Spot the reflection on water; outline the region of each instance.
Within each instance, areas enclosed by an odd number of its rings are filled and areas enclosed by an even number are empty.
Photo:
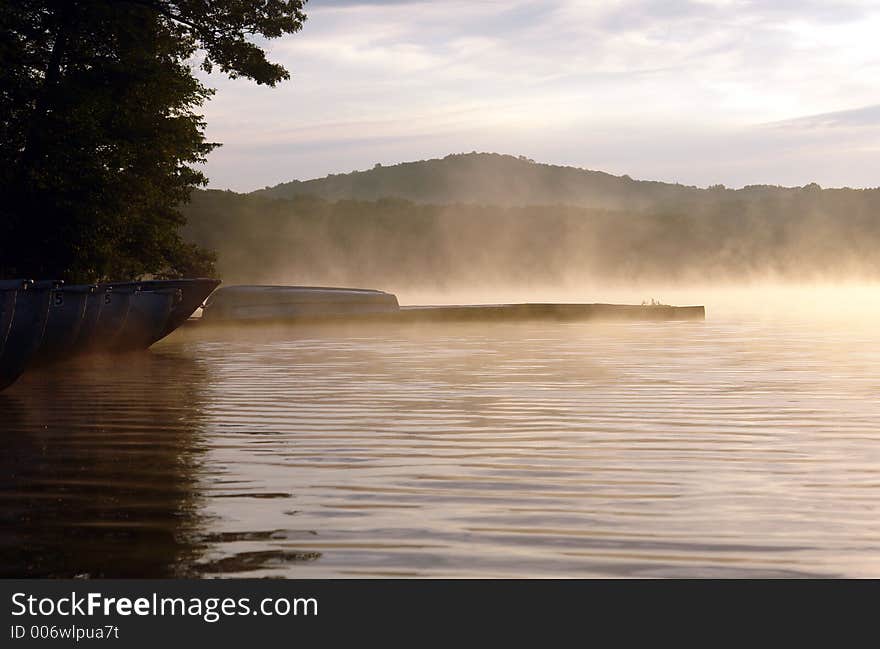
[[[0,397],[3,433],[0,439],[0,573],[6,576],[399,576],[880,576],[880,334],[865,326],[837,330],[804,323],[727,318],[704,323],[451,325],[441,329],[399,328],[376,330],[312,329],[184,332],[145,355],[37,371]]]
[[[4,503],[0,512],[0,574],[7,576],[174,576],[186,571],[192,556],[191,538],[198,521],[199,414],[203,407],[203,387],[208,370],[186,355],[149,354],[103,359],[37,372],[0,397],[3,433],[0,437],[0,492]]]

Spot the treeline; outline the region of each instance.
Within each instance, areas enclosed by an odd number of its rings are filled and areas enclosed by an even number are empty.
[[[700,190],[641,209],[604,209],[555,204],[517,207],[468,204],[434,205],[395,199],[334,201],[304,194],[287,199],[220,191],[196,191],[184,211],[189,220],[184,233],[192,241],[217,251],[221,276],[228,282],[274,282],[389,286],[422,285],[435,287],[506,283],[602,280],[700,281],[757,279],[772,276],[782,279],[880,278],[880,194],[875,190],[826,190],[811,185],[803,188],[754,187],[737,191],[722,189]]]

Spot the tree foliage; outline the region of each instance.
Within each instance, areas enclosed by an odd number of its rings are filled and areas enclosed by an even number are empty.
[[[305,18],[302,0],[12,0],[0,5],[0,275],[54,277],[83,282],[109,277],[172,276],[213,273],[213,253],[183,241],[178,231],[185,221],[178,206],[187,201],[193,188],[206,183],[206,176],[196,168],[217,144],[206,142],[200,107],[213,93],[194,76],[195,64],[272,86],[290,77],[286,69],[269,61],[254,37],[274,38],[300,30]]]

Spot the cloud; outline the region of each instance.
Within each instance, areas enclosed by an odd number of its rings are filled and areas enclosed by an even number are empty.
[[[573,0],[445,1],[310,1],[308,22],[300,34],[270,43],[271,56],[291,69],[293,81],[271,90],[213,75],[207,80],[220,91],[208,107],[209,136],[226,144],[211,156],[207,170],[214,186],[247,189],[281,181],[472,149],[522,153],[541,160],[598,168],[650,178],[668,178],[674,166],[677,180],[697,184],[816,180],[826,185],[841,174],[816,160],[851,160],[849,184],[871,183],[875,174],[857,168],[870,137],[860,144],[832,136],[831,127],[869,125],[877,117],[879,60],[872,45],[880,25],[880,9],[875,2],[704,0],[627,0],[591,2]],[[778,123],[777,135],[769,139],[764,125]],[[733,161],[706,160],[720,155],[737,156]]]
[[[812,115],[776,122],[769,125],[781,128],[809,128],[813,129],[826,128],[875,128],[880,126],[880,104],[876,104],[859,108]]]
[[[318,8],[322,9],[327,8],[352,7],[365,6],[400,5],[426,3],[433,0],[309,0],[307,7],[309,9]]]

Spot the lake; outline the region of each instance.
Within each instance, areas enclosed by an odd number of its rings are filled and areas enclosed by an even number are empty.
[[[188,327],[144,354],[82,361],[31,372],[0,397],[0,574],[5,576],[156,577],[165,576],[290,577],[880,577],[880,332],[874,323],[833,309],[817,320],[807,308],[732,309],[710,305],[706,323],[513,323],[347,328],[341,326],[235,330]]]

